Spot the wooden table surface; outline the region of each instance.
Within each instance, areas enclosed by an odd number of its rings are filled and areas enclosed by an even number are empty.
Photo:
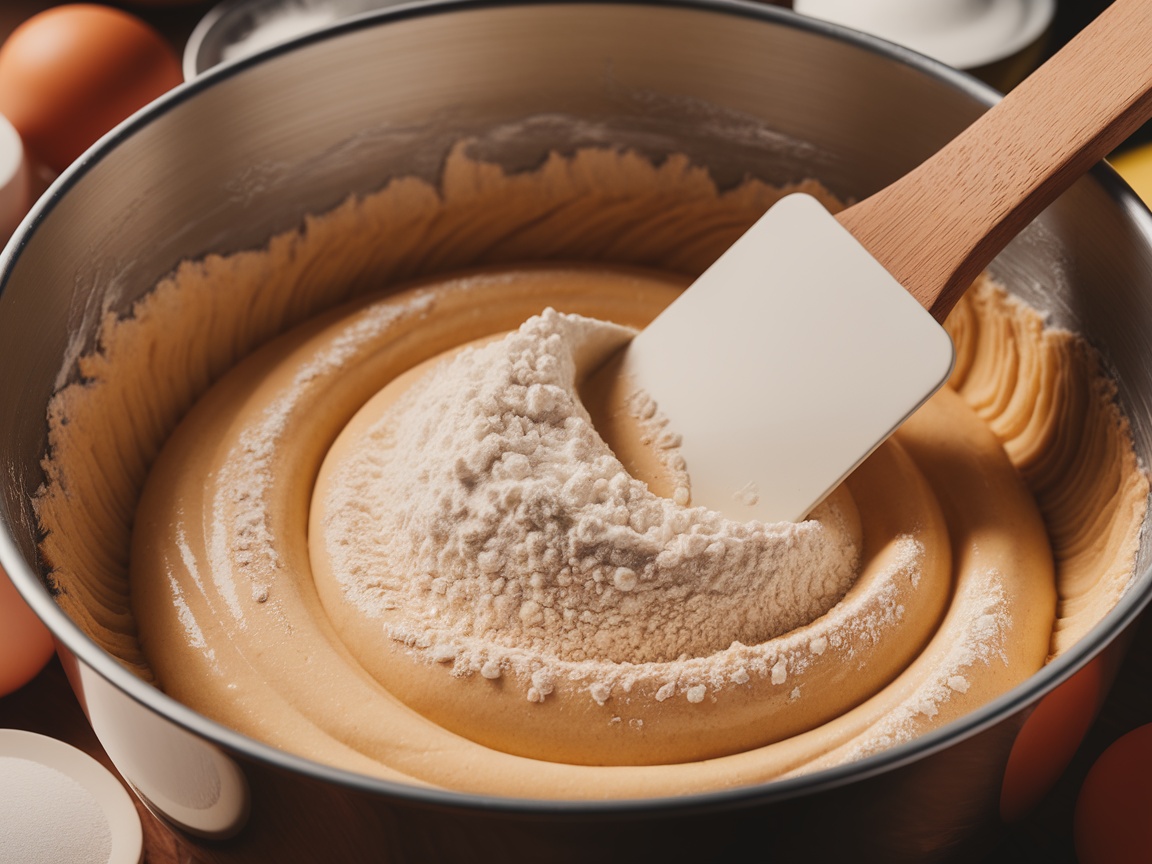
[[[1152,625],[1140,628],[1115,686],[1098,719],[1058,784],[1031,815],[1015,825],[1004,827],[984,864],[1062,864],[1075,861],[1072,838],[1072,816],[1078,791],[1089,768],[1108,745],[1127,732],[1152,720]],[[111,766],[69,688],[60,664],[54,660],[36,679],[20,691],[0,699],[0,727],[26,729],[65,740]],[[108,2],[150,21],[180,50],[197,21],[215,4],[208,1],[159,6],[144,3]],[[145,860],[151,864],[195,864],[198,860],[195,842],[175,836],[138,803],[145,836]],[[1058,45],[1091,19],[1107,3],[1066,0],[1061,4],[1051,43]],[[55,4],[38,0],[1,0],[0,5],[0,40],[27,17]]]

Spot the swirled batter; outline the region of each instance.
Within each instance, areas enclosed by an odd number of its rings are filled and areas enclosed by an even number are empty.
[[[483,427],[483,410],[448,432],[428,420],[499,396],[478,377],[455,400],[440,374],[416,367],[468,343],[516,329],[546,307],[631,327],[642,327],[684,283],[743,229],[778,194],[754,183],[720,196],[701,173],[674,159],[657,168],[635,157],[589,152],[514,178],[456,157],[437,198],[413,180],[351,204],[260,252],[190,265],[141,303],[133,319],[108,323],[103,354],[86,360],[87,384],[61,392],[55,405],[49,482],[38,504],[62,602],[106,646],[177,698],[235,728],[311,758],[372,775],[486,793],[573,798],[668,795],[752,783],[859,758],[958,717],[1022,681],[1096,622],[1128,583],[1147,492],[1123,424],[1089,350],[985,282],[972,290],[950,322],[961,359],[952,382],[855,473],[830,504],[801,526],[734,526],[621,480],[609,454],[577,446],[568,459],[515,459],[477,449],[473,461],[435,459],[436,439]],[[559,456],[586,414],[525,377],[523,400],[509,394],[485,429],[521,447],[541,416],[568,429],[548,452]],[[385,281],[437,265],[486,264],[483,269],[419,280],[316,316],[356,283],[324,269],[351,254],[350,268]],[[572,494],[521,506],[525,479],[542,466],[561,473]],[[66,505],[69,488],[103,489],[112,506],[85,515]],[[577,376],[591,344],[569,334],[571,370],[533,361],[532,371]],[[797,577],[798,597],[779,594],[788,566],[800,574],[817,559],[830,565],[826,578]],[[608,266],[508,266],[508,262],[548,256],[618,262]],[[523,538],[558,526],[551,536],[492,546],[509,519],[522,519]],[[574,319],[547,315],[529,326],[544,342]],[[241,362],[237,358],[288,323],[311,318]],[[209,340],[169,339],[168,315]],[[1088,471],[1068,454],[1070,440],[1091,442]],[[384,223],[399,239],[387,254],[370,240]],[[627,651],[650,607],[655,633]],[[694,625],[668,633],[678,601]],[[650,555],[627,561],[614,554],[646,542]],[[275,274],[282,291],[257,291],[263,274]],[[118,454],[116,460],[83,459],[95,446]],[[633,533],[626,543],[602,542],[622,527]],[[132,616],[123,598],[130,556]],[[720,554],[755,567],[715,565]]]

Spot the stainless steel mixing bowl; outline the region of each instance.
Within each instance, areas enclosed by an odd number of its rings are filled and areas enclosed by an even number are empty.
[[[514,169],[537,165],[545,153],[594,143],[633,147],[653,158],[684,152],[728,185],[750,174],[777,183],[817,176],[843,198],[858,198],[884,185],[934,151],[996,99],[983,85],[908,52],[754,3],[694,0],[670,3],[455,3],[407,6],[341,24],[251,59],[218,68],[160,100],[100,142],[53,186],[3,253],[0,302],[0,460],[4,476],[0,559],[22,593],[54,632],[78,696],[109,755],[151,808],[188,835],[214,838],[195,847],[209,861],[422,860],[742,860],[751,852],[765,860],[934,860],[968,854],[984,828],[996,825],[1006,762],[1019,728],[1044,695],[1118,640],[1152,595],[1146,536],[1136,583],[1109,616],[1076,647],[1026,683],[959,722],[857,764],[760,787],[650,801],[582,803],[495,799],[366,779],[287,755],[206,720],[125,671],[56,606],[44,585],[30,498],[42,481],[48,399],[63,381],[74,379],[77,352],[92,349],[102,313],[121,313],[183,259],[249,248],[356,193],[376,189],[395,174],[435,178],[451,145],[471,136],[475,153]],[[1152,219],[1109,170],[1101,168],[1075,185],[998,259],[993,270],[1024,297],[1099,345],[1113,371],[1143,460],[1152,453]]]

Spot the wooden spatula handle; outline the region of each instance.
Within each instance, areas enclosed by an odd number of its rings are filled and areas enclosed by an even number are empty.
[[[941,322],[974,279],[1008,241],[1081,174],[1106,155],[1152,114],[1152,0],[1118,0],[1044,65],[933,157],[892,185],[838,214],[842,224]]]

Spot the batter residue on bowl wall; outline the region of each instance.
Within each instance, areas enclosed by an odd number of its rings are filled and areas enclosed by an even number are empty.
[[[960,358],[952,381],[818,511],[800,525],[739,525],[655,495],[625,473],[590,428],[577,391],[582,370],[662,307],[783,193],[754,181],[720,194],[703,170],[673,158],[657,166],[633,154],[589,149],[516,176],[454,153],[438,189],[410,177],[347,203],[259,250],[183,264],[124,319],[105,321],[98,353],[80,359],[82,379],[52,401],[48,480],[37,501],[45,556],[62,607],[128,668],[214,719],[305,757],[376,776],[478,792],[522,796],[588,798],[668,795],[748,784],[857,759],[952,720],[1011,688],[1075,642],[1111,608],[1130,580],[1148,491],[1110,385],[1088,346],[981,279],[948,320]],[[455,355],[460,346],[516,330],[523,331]]]

